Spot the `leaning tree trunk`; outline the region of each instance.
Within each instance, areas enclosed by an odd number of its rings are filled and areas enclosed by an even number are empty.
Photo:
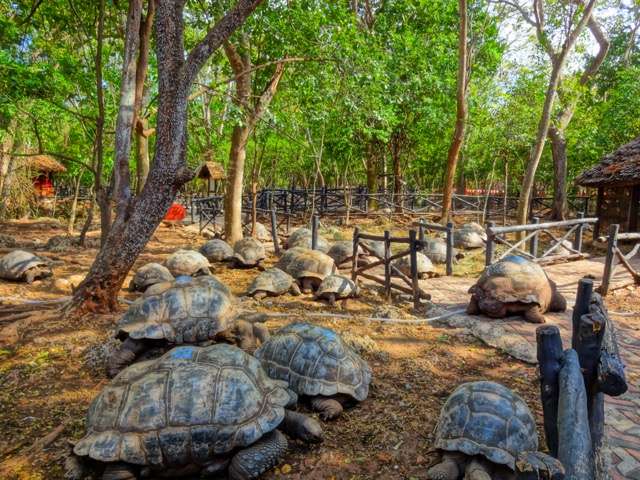
[[[88,311],[115,311],[118,307],[117,295],[128,272],[163,218],[174,199],[180,186],[193,177],[186,164],[188,97],[192,84],[203,65],[248,17],[263,0],[240,0],[206,35],[189,53],[185,60],[183,35],[184,27],[183,13],[184,3],[170,0],[159,0],[156,20],[159,97],[157,121],[157,139],[154,160],[147,182],[140,195],[133,199],[119,196],[118,215],[87,276],[75,292],[69,308],[76,313]],[[125,45],[133,34],[137,37],[139,25],[128,24]],[[126,193],[128,186],[126,176],[121,176],[117,191]]]
[[[458,161],[464,140],[466,120],[467,116],[467,70],[468,66],[467,57],[467,5],[466,0],[459,0],[459,14],[460,18],[459,39],[459,45],[457,87],[457,108],[456,119],[453,137],[448,153],[447,163],[444,178],[443,198],[442,203],[441,222],[446,224],[449,220],[453,195],[455,176]]]

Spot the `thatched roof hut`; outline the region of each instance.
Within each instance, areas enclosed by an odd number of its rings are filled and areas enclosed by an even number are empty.
[[[640,136],[632,141],[624,145],[615,151],[605,156],[600,163],[578,176],[576,180],[576,184],[588,187],[613,186],[631,186],[640,184]]]
[[[196,170],[195,174],[196,178],[211,180],[221,180],[226,177],[224,167],[221,163],[209,161],[202,163]]]
[[[207,181],[207,193],[211,193],[216,192],[219,188],[219,181],[220,181],[226,178],[224,167],[221,163],[210,161],[205,161],[195,170],[195,178],[204,179]]]
[[[34,156],[25,157],[25,165],[35,172],[48,173],[61,173],[66,172],[66,167],[59,162],[54,157],[44,154],[32,155]]]
[[[598,189],[597,206],[597,215],[600,219],[596,227],[596,237],[606,225],[615,223],[619,224],[622,231],[637,231],[640,223],[639,215],[640,209],[640,137],[637,138],[619,148],[615,151],[603,157],[600,163],[575,178],[578,185]]]

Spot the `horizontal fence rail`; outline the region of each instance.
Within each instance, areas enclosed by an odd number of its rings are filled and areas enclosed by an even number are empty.
[[[490,265],[495,261],[500,260],[511,254],[518,254],[538,263],[549,263],[559,260],[569,260],[583,258],[587,255],[582,252],[583,235],[585,228],[589,225],[597,223],[598,219],[593,217],[586,218],[580,213],[576,219],[561,221],[540,223],[539,218],[534,217],[532,224],[497,227],[492,221],[487,224],[487,240],[485,264]],[[539,250],[539,239],[544,233],[551,241],[549,247],[540,254]],[[498,243],[507,247],[506,251],[496,259],[495,247]],[[565,234],[560,237],[551,230],[566,230]],[[511,239],[508,234],[521,234],[520,238]],[[570,251],[568,253],[557,254],[558,250]],[[567,245],[570,238],[571,246]]]
[[[317,189],[283,188],[264,189],[255,193],[255,208],[267,211],[275,209],[278,214],[296,215],[301,216],[315,214],[322,216],[341,215],[390,215],[397,213],[408,215],[438,215],[442,208],[442,194],[415,191],[396,194],[389,192],[369,192],[366,187],[347,187],[343,188],[321,188]],[[517,209],[518,197],[491,195],[472,195],[454,194],[452,200],[452,215],[478,215],[488,219],[500,217],[504,218],[512,217]],[[552,197],[536,197],[531,200],[530,210],[532,215],[541,216],[548,214],[553,201]],[[590,204],[590,196],[575,196],[568,199],[569,209],[574,212],[589,212]],[[210,199],[219,199],[222,204],[223,195],[214,195],[209,197],[193,198],[192,203],[202,211],[211,205]],[[243,196],[242,207],[244,211],[251,209],[254,201],[252,193]],[[216,207],[212,212],[219,214]]]

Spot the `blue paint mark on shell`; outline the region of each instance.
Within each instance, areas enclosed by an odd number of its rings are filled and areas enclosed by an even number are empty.
[[[173,359],[189,359],[193,358],[194,351],[194,347],[188,346],[182,347],[177,347],[171,350],[168,356]]]
[[[524,264],[531,263],[527,259],[521,256],[515,255],[509,255],[502,260],[506,261],[519,264]]]
[[[175,282],[177,284],[186,284],[191,283],[192,279],[193,280],[191,276],[185,275],[180,275],[176,277]]]

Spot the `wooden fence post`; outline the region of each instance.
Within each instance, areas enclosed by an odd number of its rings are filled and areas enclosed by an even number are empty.
[[[391,255],[391,250],[390,233],[387,229],[384,232],[384,271],[385,279],[384,292],[385,298],[389,303],[391,300],[391,265],[389,259]]]
[[[535,259],[537,256],[539,239],[539,235],[537,231],[532,237],[530,240],[530,247],[529,252]],[[540,218],[538,217],[533,217],[532,219],[532,223],[535,224],[539,224],[540,222]]]
[[[272,238],[274,245],[274,250],[276,255],[280,255],[280,250],[279,241],[277,233],[277,225],[276,212],[275,208],[271,208],[270,214],[271,224],[271,232]]]
[[[577,352],[587,395],[588,417],[591,436],[591,442],[594,454],[600,451],[604,430],[604,394],[599,391],[597,380],[598,365],[601,353],[602,343],[606,326],[606,318],[602,316],[590,315],[590,306],[593,289],[593,280],[586,278],[579,280],[577,296],[572,319],[573,324],[572,341],[572,346]]]
[[[420,289],[418,280],[417,257],[417,236],[416,231],[412,229],[409,231],[410,251],[411,275],[414,305],[414,309],[418,309],[420,305]]]
[[[602,296],[607,296],[610,286],[611,278],[613,273],[615,257],[615,252],[617,248],[617,239],[619,228],[619,224],[611,224],[609,228],[608,242],[603,275],[602,283],[599,290]]]
[[[358,268],[358,261],[359,239],[360,231],[358,227],[355,227],[353,234],[353,248],[352,269],[352,273],[351,277],[354,284],[357,280],[357,276],[356,272]]]
[[[418,228],[418,239],[421,243],[425,241],[425,235],[424,220],[422,219],[420,219],[418,223],[419,223]]]
[[[577,228],[575,233],[575,237],[573,243],[573,248],[579,252],[581,252],[582,248],[583,238],[584,224],[580,224]],[[577,213],[577,218],[582,219],[586,216],[584,212]]]
[[[495,222],[489,221],[487,224],[486,229],[487,239],[485,255],[485,266],[489,266],[493,263],[494,251],[495,248],[494,235],[491,229],[495,226]]]
[[[317,249],[318,237],[318,230],[319,216],[315,213],[312,218],[312,240],[311,247],[312,251]]]
[[[558,378],[559,393],[558,410],[558,459],[564,465],[566,478],[574,480],[594,480],[594,462],[591,438],[589,434],[589,428],[587,411],[588,399],[581,376],[581,365],[575,351],[568,348],[564,353],[560,372]]]
[[[454,225],[452,222],[448,222],[446,226],[447,227],[446,234],[446,275],[450,277],[453,273],[453,262],[454,240]]]
[[[539,365],[540,379],[541,400],[543,411],[545,435],[551,456],[557,457],[558,449],[558,401],[559,397],[558,382],[558,377],[561,367],[561,362],[563,354],[563,346],[558,327],[553,325],[544,325],[536,329],[537,351],[537,357]]]

